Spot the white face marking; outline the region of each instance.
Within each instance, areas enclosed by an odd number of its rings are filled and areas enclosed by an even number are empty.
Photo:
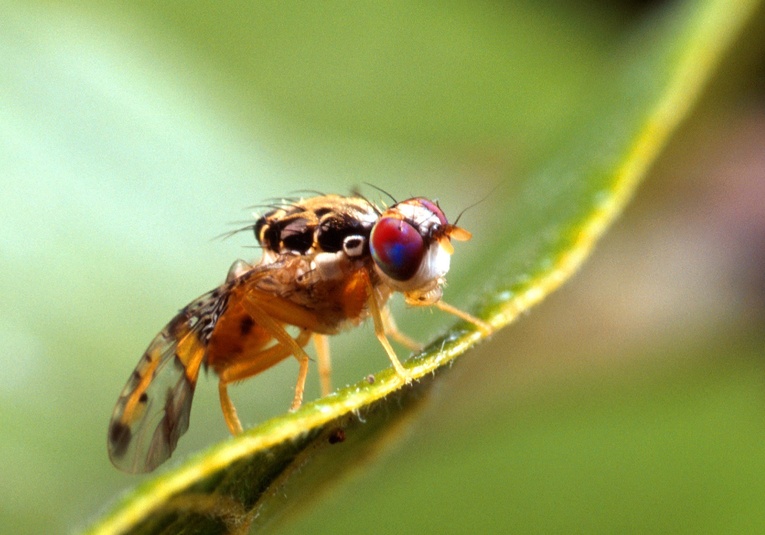
[[[423,278],[432,279],[443,278],[450,269],[450,264],[451,254],[438,242],[432,244],[425,258],[417,275],[422,274]]]

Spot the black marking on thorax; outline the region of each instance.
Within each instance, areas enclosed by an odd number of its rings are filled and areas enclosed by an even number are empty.
[[[335,202],[310,208],[297,204],[271,211],[260,217],[254,225],[256,237],[263,247],[278,254],[292,253],[305,254],[313,248],[314,252],[337,252],[342,250],[344,241],[348,236],[358,235],[363,237],[367,242],[374,223],[370,215],[374,216],[376,210],[370,203],[368,212],[362,212],[357,205],[345,205],[341,202]]]

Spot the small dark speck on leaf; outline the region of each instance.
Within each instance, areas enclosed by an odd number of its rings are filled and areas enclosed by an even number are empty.
[[[335,444],[340,443],[345,441],[345,432],[343,428],[335,428],[329,433],[328,440],[329,444]]]

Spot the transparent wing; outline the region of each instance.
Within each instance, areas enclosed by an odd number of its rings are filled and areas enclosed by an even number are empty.
[[[170,457],[181,435],[187,431],[193,396],[201,364],[204,360],[209,337],[220,315],[225,310],[230,282],[223,286],[202,296],[183,309],[152,341],[121,393],[112,415],[108,436],[108,450],[111,461],[118,468],[127,472],[138,473],[151,471]]]
[[[183,309],[152,341],[121,393],[112,415],[107,440],[110,459],[117,468],[132,473],[150,472],[170,457],[180,438],[188,429],[192,400],[200,368],[203,363],[209,364],[208,345],[214,330],[219,339],[236,339],[240,354],[243,348],[259,350],[270,337],[263,338],[262,330],[252,329],[252,321],[246,322],[247,330],[237,321],[244,312],[241,300],[254,296],[267,303],[277,299],[276,308],[289,307],[296,320],[301,320],[301,306],[289,302],[293,282],[298,274],[310,271],[310,262],[301,256],[289,256],[273,262],[252,267],[235,262],[225,285],[202,296]],[[218,323],[225,312],[227,318]],[[232,355],[217,355],[226,358]]]

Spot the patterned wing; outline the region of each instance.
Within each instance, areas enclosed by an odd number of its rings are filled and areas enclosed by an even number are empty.
[[[108,436],[108,450],[111,461],[118,468],[127,472],[138,473],[151,471],[170,457],[181,435],[187,432],[192,401],[200,367],[204,360],[209,339],[219,317],[226,309],[230,288],[234,282],[229,283],[200,297],[182,310],[152,341],[121,393],[112,415]]]

